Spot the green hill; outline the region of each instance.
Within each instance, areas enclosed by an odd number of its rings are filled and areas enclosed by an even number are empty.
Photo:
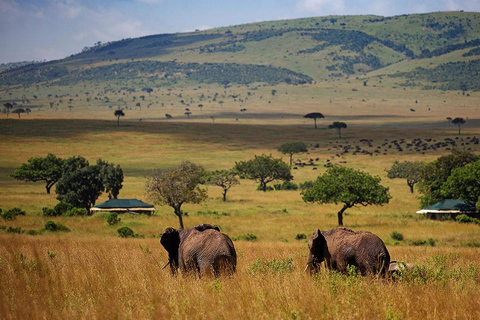
[[[263,87],[288,86],[292,88],[318,85],[324,83],[333,83],[337,86],[348,86],[353,79],[366,86],[372,83],[376,86],[469,91],[480,91],[478,75],[480,67],[480,13],[464,12],[440,12],[389,17],[375,16],[333,16],[274,21],[231,26],[190,33],[163,34],[96,44],[64,59],[42,63],[35,63],[0,72],[0,100],[4,102],[15,98],[23,103],[30,98],[25,94],[12,94],[31,87],[32,96],[72,96],[70,103],[81,92],[96,93],[95,100],[111,104],[111,97],[104,96],[109,92],[140,92],[144,89],[158,90],[183,88],[198,91],[200,95],[209,95],[204,86],[228,87],[233,86],[244,88],[243,101],[251,95],[251,91]],[[178,99],[187,107],[193,103],[200,105],[209,99]],[[117,109],[123,107],[125,101],[118,99]],[[57,99],[50,107],[62,105]],[[149,105],[161,102],[149,100]],[[162,103],[175,103],[166,99]]]

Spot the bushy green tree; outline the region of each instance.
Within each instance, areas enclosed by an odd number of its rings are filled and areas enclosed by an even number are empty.
[[[290,163],[290,167],[292,167],[293,157],[294,154],[299,153],[307,152],[308,150],[306,144],[302,142],[284,142],[278,149],[278,151],[282,152],[283,154],[287,154],[289,155]]]
[[[236,162],[235,169],[241,178],[250,179],[260,183],[261,189],[265,192],[267,189],[267,184],[275,180],[289,181],[293,179],[290,168],[282,159],[274,159],[271,155],[262,155],[260,156],[255,156],[252,160]]]
[[[50,153],[44,158],[38,157],[33,157],[28,159],[27,163],[22,164],[12,175],[12,177],[18,180],[22,180],[27,182],[31,182],[44,181],[47,194],[49,194],[52,187],[62,176],[64,171],[64,167],[65,161],[62,159],[57,157]]]
[[[402,161],[404,162],[395,161],[392,166],[387,172],[387,177],[391,179],[397,178],[406,179],[408,185],[412,194],[414,191],[414,186],[418,181],[422,170],[425,165],[425,162],[415,161]]]
[[[343,225],[343,214],[346,210],[355,206],[381,205],[389,202],[391,198],[388,188],[380,185],[380,177],[376,176],[372,176],[368,173],[340,166],[334,166],[327,169],[325,173],[319,176],[312,187],[305,190],[301,193],[305,202],[317,202],[321,204],[332,203],[343,203],[341,210],[337,213],[339,227]]]
[[[207,184],[217,186],[222,188],[223,192],[223,200],[225,203],[227,193],[230,188],[240,183],[236,177],[236,173],[232,170],[217,170],[207,174],[205,181]]]
[[[113,163],[109,163],[101,159],[97,159],[97,165],[100,169],[101,174],[105,191],[108,195],[109,200],[113,198],[115,199],[118,197],[120,190],[123,186],[123,182],[124,178],[123,171],[119,165],[115,166]]]
[[[451,154],[439,157],[434,161],[425,165],[420,174],[417,186],[420,193],[422,194],[421,199],[421,206],[424,207],[432,205],[450,196],[441,190],[442,186],[447,180],[453,170],[464,166],[470,163],[477,161],[478,157],[473,152],[453,150]]]
[[[96,201],[104,189],[103,181],[101,173],[100,167],[95,165],[93,166],[88,165],[88,166],[70,172],[66,172],[58,182],[56,188],[57,200],[69,203],[76,207],[85,208],[88,212]]]
[[[185,203],[199,203],[205,200],[207,196],[206,190],[199,187],[203,180],[205,172],[203,167],[192,163],[188,161],[184,161],[180,165],[165,169],[158,169],[154,170],[151,176],[147,178],[146,189],[149,198],[158,204],[172,207],[179,220],[179,228],[184,229],[183,218],[183,213],[180,207]]]
[[[458,199],[475,203],[478,210],[480,210],[480,160],[473,163],[469,163],[463,167],[453,169],[447,180],[442,186],[441,191],[444,196]]]

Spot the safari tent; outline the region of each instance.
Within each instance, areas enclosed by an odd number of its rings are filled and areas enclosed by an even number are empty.
[[[107,201],[96,205],[91,208],[92,213],[104,211],[111,212],[126,212],[136,214],[144,213],[143,214],[151,215],[156,209],[154,205],[146,203],[142,201],[135,199],[111,199]]]
[[[456,199],[445,199],[431,206],[422,209],[415,213],[422,214],[426,214],[426,217],[430,219],[439,220],[454,218],[458,215],[462,214],[466,214],[470,216],[477,216],[478,212],[476,211],[475,204],[470,202],[463,201]]]

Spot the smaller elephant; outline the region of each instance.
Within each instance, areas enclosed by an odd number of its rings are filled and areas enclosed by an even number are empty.
[[[223,274],[228,275],[232,275],[236,272],[237,255],[232,240],[226,235],[220,232],[220,229],[209,224],[203,224],[184,230],[179,230],[172,228],[166,228],[161,238],[160,242],[168,253],[169,257],[169,261],[165,267],[169,265],[173,275],[177,274],[179,267],[183,275],[192,274],[199,277],[206,276],[212,276],[217,277]]]
[[[407,263],[399,261],[391,261],[389,267],[388,271],[390,275],[399,275],[403,273],[404,272],[409,272],[413,270],[414,268],[414,264],[412,263]]]
[[[327,231],[321,231],[318,229],[312,234],[308,244],[309,251],[306,270],[312,272],[318,272],[323,261],[327,269],[335,270],[346,274],[348,265],[355,267],[356,271],[364,275],[386,275],[390,264],[390,255],[384,243],[379,237],[368,231],[362,231],[354,232],[353,230],[345,228],[338,228]]]

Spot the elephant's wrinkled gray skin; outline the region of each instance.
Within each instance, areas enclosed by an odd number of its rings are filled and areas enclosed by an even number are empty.
[[[229,237],[220,232],[219,228],[208,224],[201,224],[186,230],[179,230],[172,228],[166,228],[160,240],[161,243],[168,253],[170,267],[172,274],[176,275],[179,267],[183,275],[191,274],[199,277],[206,276],[212,276],[217,277],[222,274],[231,275],[235,274],[237,258],[235,249],[233,243]]]
[[[345,228],[337,228],[327,231],[321,231],[318,229],[312,234],[308,244],[309,251],[306,270],[310,272],[318,272],[323,261],[327,269],[335,270],[343,273],[347,273],[347,265],[355,266],[356,271],[364,275],[386,275],[390,264],[390,255],[382,240],[371,232],[365,231],[354,232],[353,230]]]

